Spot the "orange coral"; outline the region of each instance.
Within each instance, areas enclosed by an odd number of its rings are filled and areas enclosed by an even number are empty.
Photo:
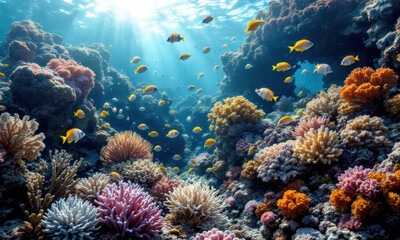
[[[258,204],[256,208],[254,213],[255,213],[258,218],[262,218],[261,217],[263,214],[264,213],[268,211],[271,211],[272,209],[270,204],[263,203],[259,203],[261,204]]]
[[[394,72],[392,69],[386,68],[380,68],[375,71],[372,68],[366,67],[362,68],[358,68],[353,70],[350,74],[345,81],[345,86],[341,88],[341,98],[348,102],[358,99],[362,103],[367,103],[378,97],[382,94],[388,92],[391,88],[395,86],[398,80],[398,76]]]
[[[336,209],[336,210],[345,212],[346,211],[350,209],[352,202],[352,201],[351,197],[341,190],[340,189],[337,189],[333,190],[330,196],[330,202]]]
[[[257,175],[257,170],[260,165],[260,163],[256,161],[252,160],[248,162],[243,164],[243,170],[241,173],[240,177],[244,179],[250,179],[248,180],[254,179]]]
[[[389,192],[387,196],[387,202],[391,209],[399,213],[400,213],[400,195],[397,193]]]
[[[365,198],[360,195],[359,195],[355,201],[353,203],[351,207],[351,211],[353,215],[357,217],[358,219],[363,220],[367,219],[369,217],[375,217],[379,215],[380,214],[380,210],[378,206],[378,203],[376,203],[371,200]]]
[[[386,174],[384,173],[380,173],[372,172],[368,174],[368,177],[372,179],[374,179],[380,183],[386,179]]]
[[[101,159],[105,166],[109,166],[113,164],[125,162],[129,160],[146,159],[152,160],[153,156],[152,152],[152,145],[136,133],[132,133],[131,131],[125,131],[116,134],[112,137],[106,146],[101,149]]]
[[[385,180],[381,182],[381,186],[384,191],[387,192],[398,192],[400,189],[400,169],[393,174],[388,174]]]
[[[284,194],[283,198],[278,200],[277,204],[279,209],[282,211],[282,214],[289,218],[295,218],[303,215],[308,211],[310,199],[305,195],[307,194],[300,193],[294,190],[289,190],[284,193]]]

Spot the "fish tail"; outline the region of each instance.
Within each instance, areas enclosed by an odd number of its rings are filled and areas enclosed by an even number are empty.
[[[74,112],[74,117],[75,117],[79,114],[77,112]]]
[[[65,136],[60,136],[63,140],[63,145],[67,139],[67,137]]]
[[[361,61],[359,60],[359,56],[358,54],[355,58],[356,61]]]
[[[274,97],[273,98],[276,103],[279,96],[276,96]]]
[[[246,35],[248,33],[248,29],[245,29]]]
[[[294,46],[292,47],[293,46],[288,46],[290,49],[290,53],[294,50]]]
[[[297,118],[293,117],[293,121],[296,121],[296,119]]]
[[[314,73],[318,70],[316,69],[312,72]]]
[[[276,66],[272,65],[273,69],[273,72],[277,67]]]
[[[133,60],[130,60],[131,63],[133,63]]]
[[[181,58],[182,57],[178,57],[178,62]]]
[[[135,73],[136,75],[138,71],[136,69]]]
[[[185,37],[180,38],[183,40],[181,41],[186,41],[184,39]]]

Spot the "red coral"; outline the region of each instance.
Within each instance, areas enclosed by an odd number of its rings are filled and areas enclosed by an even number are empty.
[[[164,178],[156,183],[152,188],[150,191],[150,194],[157,198],[157,199],[161,201],[165,200],[166,196],[169,192],[173,191],[173,189],[179,186],[183,186],[183,183],[177,180],[171,179],[170,178],[170,174],[168,174],[167,178]]]
[[[77,98],[86,97],[94,86],[94,82],[95,74],[93,71],[86,67],[82,66],[78,64],[72,60],[56,59],[52,59],[47,65],[46,67],[55,71],[64,79],[66,83],[76,91]]]
[[[382,94],[388,92],[391,88],[395,86],[398,80],[398,76],[394,72],[392,69],[386,68],[382,68],[378,69],[374,72],[373,68],[365,67],[355,69],[351,72],[345,81],[345,86],[341,88],[341,98],[348,102],[350,102],[356,99],[363,103],[367,103],[377,98]]]

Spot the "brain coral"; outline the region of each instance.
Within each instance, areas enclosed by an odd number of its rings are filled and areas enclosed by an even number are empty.
[[[100,213],[100,221],[117,232],[116,236],[123,238],[131,238],[140,239],[144,238],[148,239],[160,232],[161,229],[164,225],[164,221],[161,215],[161,210],[153,202],[153,198],[149,195],[138,185],[129,183],[119,182],[119,185],[114,184],[107,187],[95,202],[99,205],[98,210]]]
[[[79,180],[75,186],[75,192],[77,196],[92,203],[94,203],[94,200],[98,198],[96,197],[101,194],[103,190],[107,187],[107,185],[111,183],[111,181],[108,175],[100,173],[95,173],[94,175],[88,178],[84,178]]]
[[[132,133],[131,131],[124,131],[115,134],[109,141],[108,144],[101,149],[101,159],[106,167],[114,164],[125,162],[129,160],[147,159],[151,160],[153,158],[152,149],[152,145],[136,133]]]
[[[215,228],[212,228],[214,229],[207,231],[202,232],[204,233],[197,233],[196,236],[190,238],[190,240],[204,240],[208,239],[213,240],[240,240],[234,234],[227,230],[224,232],[221,231]]]
[[[304,137],[297,138],[296,142],[293,149],[295,157],[305,162],[309,163],[318,164],[316,163],[330,164],[333,162],[338,161],[338,157],[342,155],[342,150],[340,147],[339,134],[335,132],[330,130],[326,127],[322,127],[317,130],[313,129],[304,134]]]
[[[391,88],[395,86],[398,80],[398,76],[394,72],[392,69],[386,68],[380,68],[375,71],[371,68],[367,67],[355,69],[351,72],[345,81],[345,85],[341,89],[341,98],[348,102],[358,99],[362,103],[367,103],[377,98],[382,94],[388,92]]]
[[[175,188],[179,186],[183,186],[183,183],[177,180],[171,179],[170,178],[171,175],[169,173],[166,179],[165,177],[159,181],[154,185],[150,191],[150,195],[151,194],[156,197],[157,200],[163,201],[166,199],[166,195],[170,192],[172,192]]]
[[[124,169],[123,176],[131,181],[140,185],[150,186],[152,185],[163,178],[163,174],[160,168],[160,164],[156,163],[153,162],[147,159],[148,160],[138,160],[130,163],[126,165]]]
[[[303,215],[308,211],[310,199],[305,195],[307,194],[300,193],[294,190],[289,190],[284,193],[283,198],[278,200],[277,204],[278,208],[282,211],[282,214],[289,218],[296,218]]]
[[[306,107],[305,116],[307,117],[324,116],[333,119],[335,118],[338,112],[338,110],[343,101],[340,97],[340,88],[335,85],[331,85],[327,92],[323,91],[320,92],[317,97],[308,103],[307,103]]]
[[[24,116],[22,120],[20,120],[18,114],[15,114],[13,118],[9,113],[4,113],[0,115],[0,149],[6,150],[6,157],[13,160],[17,160],[24,159],[22,160],[32,161],[41,155],[40,153],[45,147],[43,141],[46,137],[41,133],[37,135],[33,135],[38,128],[39,124],[33,120],[29,121],[29,116]]]
[[[242,96],[235,97],[223,99],[225,104],[221,102],[217,102],[211,110],[211,113],[208,114],[209,121],[211,121],[210,130],[215,132],[218,137],[228,132],[231,125],[245,123],[249,122],[252,123],[256,122],[262,119],[265,115],[264,111],[258,110],[256,105],[250,102]]]
[[[175,217],[175,219],[181,221],[181,223],[192,227],[196,227],[202,229],[212,228],[212,226],[217,227],[226,224],[227,220],[226,216],[222,212],[226,205],[224,199],[220,196],[217,195],[218,191],[211,187],[200,182],[190,184],[186,182],[184,186],[179,186],[167,195],[167,198],[164,204]]]
[[[339,132],[343,140],[343,143],[348,146],[352,147],[360,145],[364,145],[368,147],[385,146],[390,147],[391,145],[390,141],[383,136],[387,129],[383,124],[383,120],[378,117],[372,117],[372,118],[368,115],[362,115],[364,116],[359,116],[347,122],[346,127]]]
[[[95,234],[100,227],[96,227],[99,223],[97,208],[89,202],[81,199],[75,196],[76,197],[69,197],[65,200],[61,199],[51,205],[46,214],[44,215],[43,220],[44,227],[43,231],[53,238],[50,239],[59,240],[68,239],[72,240],[95,239]]]

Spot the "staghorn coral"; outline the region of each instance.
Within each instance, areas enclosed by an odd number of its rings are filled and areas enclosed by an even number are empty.
[[[65,81],[65,83],[75,90],[76,95],[77,99],[86,97],[94,86],[94,82],[95,74],[91,69],[82,66],[78,64],[72,60],[56,59],[52,59],[47,65],[46,67],[58,73],[60,77],[62,77]]]
[[[351,210],[352,214],[356,217],[361,220],[364,220],[370,217],[375,217],[379,215],[380,211],[379,207],[377,203],[371,200],[365,198],[360,195],[359,195],[356,200],[352,203]]]
[[[57,240],[69,239],[72,240],[80,240],[87,239],[91,240],[95,239],[96,231],[98,231],[100,227],[98,227],[99,221],[96,207],[89,202],[76,197],[70,197],[65,200],[61,199],[53,203],[44,216],[42,221],[44,226],[43,232],[47,233],[52,239]]]
[[[214,229],[207,231],[202,232],[204,233],[197,233],[196,236],[190,238],[190,240],[204,240],[208,239],[213,240],[240,240],[234,234],[227,230],[224,232],[219,230],[215,228],[212,228]]]
[[[207,229],[213,226],[216,227],[225,225],[227,221],[226,217],[222,212],[226,205],[222,197],[218,195],[218,191],[211,187],[200,182],[189,184],[187,181],[184,186],[179,186],[169,193],[164,204],[175,218],[177,220],[181,223],[193,228]]]
[[[149,239],[153,236],[159,233],[164,224],[164,220],[161,216],[161,210],[153,202],[153,198],[145,192],[139,185],[129,183],[119,182],[118,186],[115,184],[108,186],[98,198],[99,199],[94,202],[99,205],[98,210],[100,214],[100,221],[116,231],[116,237],[126,238],[143,238]]]
[[[398,80],[398,76],[397,76],[392,69],[386,68],[380,68],[375,71],[372,68],[366,67],[362,68],[358,68],[353,70],[345,80],[345,85],[340,90],[341,94],[340,95],[341,98],[348,102],[352,102],[354,99],[358,99],[362,103],[368,103],[377,98],[381,95],[388,92],[391,88],[395,86]]]
[[[257,174],[257,170],[260,164],[259,162],[252,160],[243,164],[243,170],[240,175],[240,176],[242,179],[246,179],[251,180],[256,178]]]
[[[115,134],[109,141],[108,144],[101,149],[101,160],[105,166],[109,166],[113,164],[121,163],[130,160],[134,161],[138,159],[147,159],[151,160],[153,158],[152,149],[152,145],[138,134],[130,131],[124,131]]]
[[[390,141],[384,137],[384,133],[388,130],[383,124],[383,120],[378,117],[371,117],[367,115],[362,115],[364,116],[359,116],[347,122],[346,126],[339,132],[343,140],[343,143],[350,147],[364,145],[370,148],[379,146],[383,146],[390,147],[391,145]]]
[[[295,218],[299,217],[303,215],[308,211],[310,199],[305,195],[307,194],[300,193],[294,190],[289,190],[284,193],[283,198],[278,200],[277,204],[278,208],[282,211],[282,214],[289,218]]]
[[[315,117],[317,116],[314,117],[301,119],[298,125],[292,133],[293,137],[295,138],[299,137],[303,137],[305,133],[312,129],[318,130],[321,127],[326,127],[328,124],[330,120],[330,119],[323,116],[324,117]]]
[[[400,118],[400,94],[398,94],[396,95],[390,99],[384,101],[384,106],[385,110],[389,115],[391,117],[397,120]]]
[[[107,186],[107,185],[111,183],[111,180],[109,176],[105,174],[100,173],[96,173],[92,176],[87,178],[81,179],[78,182],[75,186],[74,191],[77,196],[94,204],[94,200],[97,199],[97,195],[100,195],[102,192]]]
[[[334,189],[331,194],[329,202],[336,208],[336,210],[345,212],[349,210],[353,201],[351,197],[344,192],[343,190],[339,189]]]
[[[16,113],[13,117],[8,113],[4,113],[0,115],[0,149],[6,150],[6,158],[12,161],[21,160],[33,161],[40,156],[40,152],[45,148],[43,141],[46,137],[41,133],[37,135],[33,135],[38,128],[39,124],[33,120],[29,121],[29,116],[24,116],[22,120],[18,118],[20,117]]]
[[[343,101],[340,97],[340,88],[335,85],[331,85],[327,91],[328,92],[322,91],[320,92],[317,97],[308,103],[307,103],[306,107],[305,116],[308,117],[324,116],[333,119],[335,119],[338,113],[338,109],[343,102]]]
[[[238,96],[236,97],[228,98],[224,99],[224,104],[221,102],[217,102],[211,110],[211,113],[208,114],[209,121],[211,121],[210,130],[215,132],[218,137],[220,137],[228,132],[230,127],[235,124],[248,123],[254,123],[262,119],[265,115],[264,111],[258,110],[256,105],[250,102],[242,96]]]
[[[294,152],[293,156],[305,162],[309,163],[318,164],[316,163],[330,164],[339,160],[338,157],[340,157],[342,153],[342,149],[340,147],[339,134],[335,132],[330,130],[326,127],[322,127],[317,130],[312,129],[305,133],[303,137],[297,139],[295,145],[294,143],[293,152]]]
[[[154,196],[157,199],[161,201],[163,201],[166,199],[166,195],[170,192],[172,192],[175,188],[179,186],[183,186],[183,183],[178,180],[172,179],[170,179],[170,175],[169,173],[166,179],[165,177],[159,181],[154,185],[150,191],[150,194]]]
[[[138,160],[127,164],[124,169],[123,176],[128,179],[134,183],[138,183],[140,185],[151,186],[163,178],[163,174],[160,168],[161,164],[155,163],[149,160]]]

